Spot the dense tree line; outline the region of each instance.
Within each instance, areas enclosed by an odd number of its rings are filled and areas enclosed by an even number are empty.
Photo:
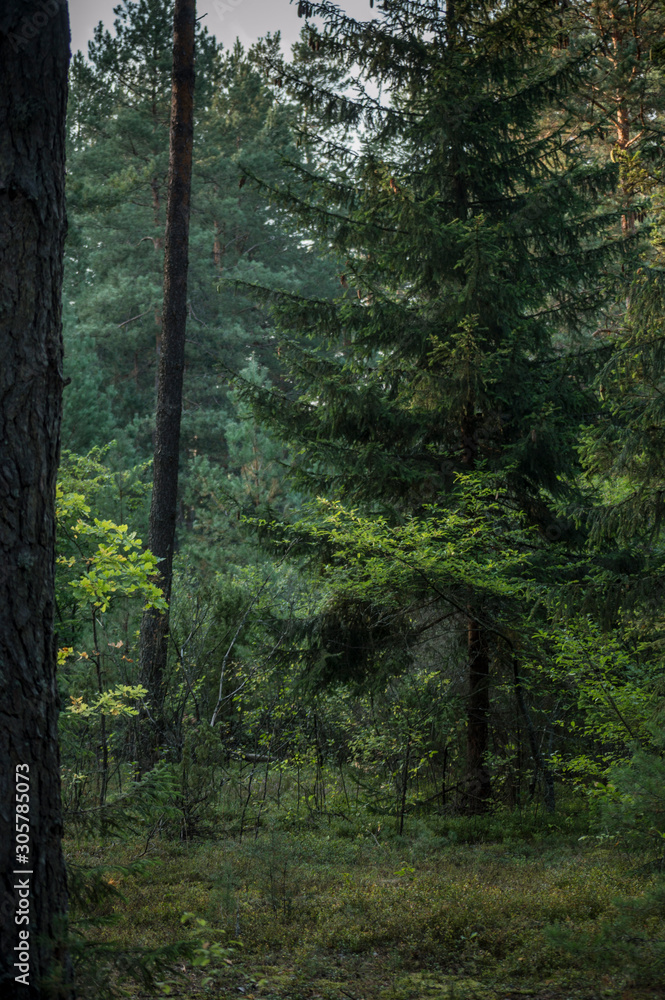
[[[179,836],[258,833],[264,823],[332,823],[378,835],[384,822],[401,835],[419,815],[482,815],[590,800],[639,838],[658,828],[656,800],[662,794],[663,406],[662,156],[664,14],[656,2],[384,0],[375,19],[360,23],[329,2],[298,4],[304,30],[290,54],[274,36],[226,52],[197,21],[192,115],[180,153],[191,150],[191,180],[168,196],[173,52],[173,12],[167,0],[125,0],[117,8],[114,35],[99,25],[87,54],[72,58],[66,135],[68,228],[63,288],[64,374],[59,373],[60,179],[41,178],[53,272],[38,296],[28,261],[33,233],[15,260],[5,254],[10,322],[21,311],[11,295],[28,273],[42,340],[27,348],[52,380],[25,409],[38,433],[21,423],[10,378],[5,435],[32,501],[6,481],[4,680],[35,677],[43,720],[6,715],[12,762],[32,726],[44,734],[45,814],[59,828],[51,610],[57,632],[63,806],[69,828],[156,830]],[[170,409],[180,434],[168,475],[176,541],[155,542],[163,413]],[[39,924],[53,940],[64,932],[65,886],[57,835],[39,863],[58,885],[48,906],[36,892]],[[170,285],[180,283],[182,400],[165,391]],[[19,670],[13,662],[21,601],[41,630]],[[54,91],[51,110],[30,140],[59,142],[63,95]],[[12,224],[26,191],[15,181],[0,187],[0,207]],[[168,623],[160,662],[148,652],[149,622]],[[65,383],[62,459],[53,509],[61,385]],[[46,563],[21,555],[17,517]],[[185,236],[172,228],[187,212],[190,250],[185,292]],[[56,955],[65,995],[71,972],[64,949]],[[11,152],[5,174],[32,176]],[[57,522],[56,575],[51,574],[53,512]],[[152,553],[146,545],[154,467]],[[10,357],[2,376],[24,369]],[[41,441],[42,473],[30,448]]]
[[[503,3],[384,0],[376,19],[359,23],[330,2],[299,4],[304,29],[291,54],[282,53],[279,36],[227,51],[197,22],[185,349],[175,537],[166,660],[156,672],[139,667],[140,620],[165,620],[164,567],[147,548],[158,371],[165,350],[163,312],[173,28],[170,3],[126,0],[117,7],[114,36],[100,24],[87,54],[72,59],[67,134],[68,216],[63,302],[66,386],[59,485],[55,614],[58,645],[65,821],[108,831],[145,823],[185,838],[224,831],[239,838],[267,822],[364,824],[375,837],[385,821],[401,834],[418,814],[482,814],[543,804],[549,812],[589,789],[607,805],[660,761],[662,674],[662,173],[663,15],[657,3]]]
[[[368,756],[393,775],[397,799],[420,773],[439,785],[438,806],[475,812],[540,791],[553,810],[555,777],[604,774],[613,760],[630,756],[631,740],[651,742],[649,703],[657,692],[660,579],[659,510],[659,257],[660,15],[655,5],[568,5],[387,2],[379,18],[363,25],[328,3],[301,5],[306,25],[289,59],[275,37],[225,53],[204,30],[198,30],[190,280],[178,532],[163,755],[181,767],[191,718],[223,759],[271,744],[270,758],[286,760],[303,738],[319,762],[354,758],[353,716],[406,712],[402,699],[415,696],[422,721],[402,722]],[[169,11],[138,4],[121,6],[114,39],[99,26],[88,61],[77,55],[72,66],[66,340],[70,346],[65,445],[98,448],[77,488],[143,530],[160,315],[166,167]],[[130,609],[107,605],[104,626],[113,642],[123,642],[124,667],[104,651],[94,684],[99,697],[115,683],[136,684]],[[74,657],[87,636],[88,609],[63,598],[64,685],[87,698]],[[128,717],[114,737],[117,781],[136,753],[137,724]],[[596,665],[567,673],[564,664],[574,652]],[[342,691],[356,708],[338,715]],[[81,476],[85,463],[71,457],[66,467]]]

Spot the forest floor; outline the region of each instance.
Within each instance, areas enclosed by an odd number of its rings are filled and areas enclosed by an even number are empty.
[[[96,904],[99,916],[113,917],[113,922],[86,933],[99,942],[115,941],[120,951],[140,945],[151,949],[185,939],[192,927],[200,933],[200,955],[215,941],[227,948],[208,967],[196,968],[187,959],[177,963],[180,974],[157,974],[171,996],[279,1000],[547,1000],[606,998],[648,1000],[665,998],[665,984],[650,983],[647,969],[632,980],[602,957],[612,953],[611,927],[621,910],[621,900],[639,900],[655,881],[636,855],[594,839],[551,837],[524,843],[454,843],[420,830],[418,836],[383,838],[380,831],[349,839],[323,829],[300,833],[266,829],[243,839],[184,843],[162,840],[138,843],[66,842],[69,865],[105,865],[103,879],[122,894]],[[661,942],[665,935],[662,915],[649,923],[648,934]],[[565,948],[550,936],[556,924],[573,942]],[[130,996],[149,995],[135,986]],[[194,914],[183,925],[183,914]]]

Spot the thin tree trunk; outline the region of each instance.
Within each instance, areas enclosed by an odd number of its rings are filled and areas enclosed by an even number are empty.
[[[489,743],[489,657],[486,639],[481,626],[472,616],[468,621],[467,640],[469,671],[469,691],[467,715],[467,777],[465,785],[465,811],[471,814],[479,814],[486,811],[491,795],[491,781],[486,759]]]
[[[399,816],[399,825],[398,830],[400,837],[403,833],[407,791],[410,759],[410,733],[407,737],[407,741],[405,755],[405,759],[403,767]]]
[[[448,0],[446,7],[446,27],[447,43],[449,48],[452,49],[455,47],[456,35],[456,13],[454,0]]]
[[[441,785],[442,789],[441,794],[442,808],[445,808],[446,804],[446,776],[449,747],[448,743],[444,748],[443,755],[442,772]]]
[[[544,803],[548,813],[555,813],[555,794],[554,777],[551,769],[547,764],[538,745],[537,735],[528,706],[525,699],[520,676],[518,658],[513,656],[514,685],[517,702],[526,727],[532,755],[536,769],[542,771],[544,786]]]
[[[625,93],[620,90],[615,94],[616,116],[616,147],[620,150],[620,155],[629,149],[631,134],[631,118]],[[626,55],[625,27],[622,29],[616,10],[608,10],[610,19],[615,25],[611,35],[613,53],[614,57],[612,61],[615,72],[617,72]],[[627,205],[633,200],[634,194],[623,175],[626,168],[626,163],[620,159],[620,188],[623,204]],[[629,210],[622,212],[621,223],[622,235],[626,237],[632,235],[635,229],[636,216],[634,211]]]
[[[218,225],[216,219],[214,222],[214,232],[213,255],[215,267],[220,274],[223,269],[222,263],[224,252],[221,242],[220,237],[222,230]]]
[[[152,195],[153,217],[154,224],[158,234],[160,233],[160,212],[159,179],[156,177],[152,177],[150,184]],[[163,237],[158,235],[153,238],[153,246],[156,251],[161,251],[163,243]]]
[[[489,743],[489,656],[487,636],[470,606],[467,624],[467,647],[469,678],[469,690],[467,708],[467,771],[464,787],[463,807],[465,812],[477,815],[486,811],[491,795],[491,782],[486,760]],[[473,393],[469,394],[463,417],[461,428],[463,454],[461,463],[470,471],[475,468],[478,446],[478,440]]]
[[[148,541],[150,550],[161,559],[158,580],[166,598],[170,601],[177,504],[179,451],[187,308],[187,278],[193,135],[194,49],[196,14],[196,0],[176,0],[174,16],[174,44],[169,173],[164,270],[164,296],[161,349],[159,363],[154,460],[154,475]],[[145,770],[155,762],[165,735],[163,715],[169,622],[169,613],[152,609],[143,615],[140,642],[140,674],[150,702],[149,720],[142,718],[143,733],[140,738],[140,769]]]
[[[67,4],[52,0],[37,5],[26,0],[3,0],[0,10],[0,762],[0,995],[7,1000],[39,1000],[47,994],[46,982],[59,983],[52,996],[73,997],[72,970],[66,947],[67,887],[63,854],[57,721],[56,648],[54,633],[55,575],[55,488],[59,449],[63,381],[62,368],[61,299],[65,221],[65,125],[69,36]]]
[[[616,121],[617,147],[622,154],[629,149],[630,139],[631,123],[625,100],[618,98],[617,115]],[[634,198],[634,192],[623,174],[627,164],[620,159],[620,170],[622,175],[620,181],[621,196],[624,206],[630,203]],[[626,237],[634,234],[636,223],[636,213],[629,209],[622,213],[621,220],[622,235]]]

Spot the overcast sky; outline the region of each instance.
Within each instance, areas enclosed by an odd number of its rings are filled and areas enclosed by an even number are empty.
[[[210,32],[227,47],[232,46],[237,36],[247,46],[266,33],[281,30],[284,44],[288,47],[298,36],[304,21],[297,17],[297,3],[292,4],[287,0],[197,0],[197,16],[206,15],[204,22]],[[72,38],[72,53],[81,50],[87,56],[87,43],[92,37],[94,27],[101,20],[107,28],[112,29],[114,19],[113,8],[120,0],[69,0],[70,19]],[[352,16],[367,20],[371,15],[369,0],[337,0],[339,6]]]

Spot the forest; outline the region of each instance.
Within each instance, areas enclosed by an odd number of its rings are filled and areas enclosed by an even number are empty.
[[[368,0],[366,22],[329,0],[284,7],[303,27],[289,52],[278,34],[225,49],[186,0],[120,0],[113,26],[100,23],[87,53],[57,60],[49,48],[66,19],[66,3],[41,3],[7,0],[23,34],[0,12],[0,48],[9,55],[0,95],[0,409],[3,437],[34,471],[38,446],[54,473],[31,474],[36,499],[18,507],[28,475],[0,456],[0,606],[1,796],[3,869],[0,985],[8,998],[246,997],[252,1000],[656,1000],[665,992],[665,6],[653,0]],[[61,155],[66,213],[43,209],[37,230],[27,209],[29,180],[11,180],[12,142],[33,119],[22,74],[55,98],[52,162]],[[12,388],[47,348],[9,350],[29,312],[16,288],[37,286],[65,357],[57,386],[14,397]],[[38,563],[14,542],[34,510],[35,523],[54,522]],[[39,234],[34,267],[7,217]],[[60,68],[61,88],[31,70],[37,54]],[[47,229],[63,273],[43,272]],[[34,913],[21,931],[22,884]],[[31,838],[18,832],[30,801]]]

